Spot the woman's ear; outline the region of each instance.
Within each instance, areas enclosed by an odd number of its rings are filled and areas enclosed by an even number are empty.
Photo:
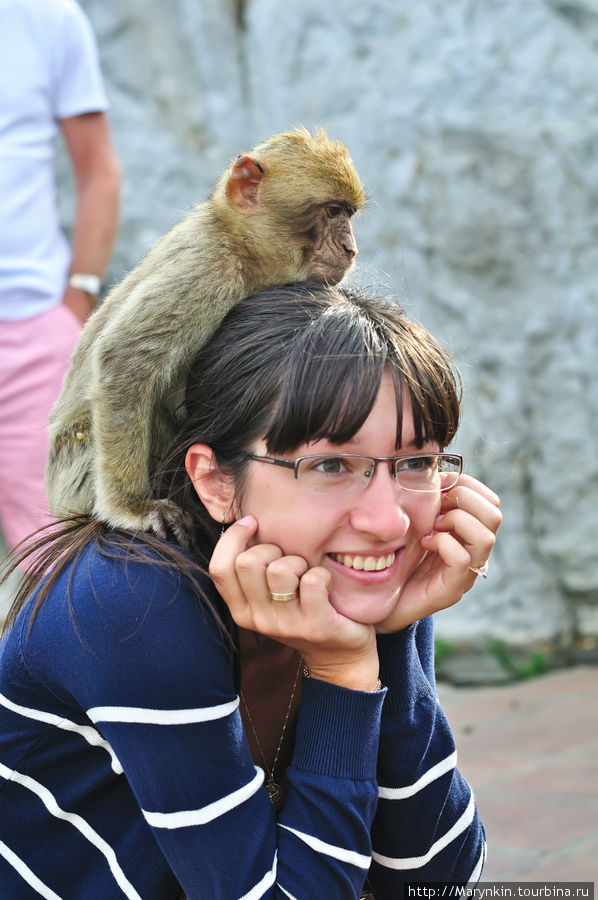
[[[235,487],[232,477],[223,473],[219,468],[213,451],[208,445],[197,443],[190,446],[185,457],[185,467],[196,492],[206,509],[213,519],[222,523],[234,521],[235,516],[233,506]]]

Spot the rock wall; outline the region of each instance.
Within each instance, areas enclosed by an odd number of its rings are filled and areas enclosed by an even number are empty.
[[[228,159],[270,134],[300,123],[325,126],[332,137],[346,141],[370,195],[369,209],[355,225],[360,247],[358,279],[398,292],[410,313],[443,339],[462,368],[466,391],[464,426],[458,444],[471,470],[501,493],[505,517],[488,580],[477,585],[457,607],[438,616],[439,632],[452,641],[475,642],[487,634],[514,644],[591,642],[598,634],[598,144],[598,0],[454,0],[404,0],[295,0],[293,4],[262,0],[82,0],[97,32],[111,106],[112,125],[125,173],[122,229],[110,276],[116,281],[193,202],[203,197]]]

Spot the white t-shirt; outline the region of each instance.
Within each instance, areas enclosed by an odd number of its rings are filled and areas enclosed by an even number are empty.
[[[70,263],[70,249],[59,225],[54,176],[55,141],[59,120],[84,113],[106,110],[107,103],[102,81],[95,38],[89,21],[75,0],[0,0],[0,320],[18,320],[38,315],[61,301]]]

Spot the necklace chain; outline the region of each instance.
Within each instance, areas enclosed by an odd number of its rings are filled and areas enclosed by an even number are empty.
[[[271,801],[274,805],[282,799],[282,792],[278,784],[275,782],[274,777],[279,756],[293,703],[300,672],[302,667],[302,661],[300,658],[295,677],[289,702],[273,762],[271,768],[269,767],[263,750],[258,737],[253,720],[241,688],[240,693],[240,697],[242,702],[259,751],[263,761],[265,770],[267,775],[266,788]]]

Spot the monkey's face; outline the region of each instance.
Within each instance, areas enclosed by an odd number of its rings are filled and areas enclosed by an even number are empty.
[[[353,264],[358,251],[351,223],[351,219],[355,211],[352,206],[344,202],[332,201],[319,205],[314,216],[313,234],[313,250],[307,266],[309,276],[314,280],[334,285],[341,281]]]
[[[313,493],[303,487],[290,469],[254,461],[249,464],[237,515],[254,515],[259,527],[252,544],[278,546],[286,558],[302,557],[315,578],[319,578],[332,606],[342,615],[362,623],[382,622],[401,601],[402,588],[425,556],[420,543],[422,537],[432,531],[434,520],[440,509],[439,494],[405,491],[397,483],[386,464],[379,465],[367,487],[352,493]],[[323,439],[302,445],[284,457],[292,460],[302,455],[351,453],[378,457],[396,455],[397,409],[392,377],[387,373],[383,378],[377,399],[364,425],[350,440],[340,446]],[[416,445],[411,406],[406,397],[403,413],[403,439],[400,452],[417,454],[441,449],[433,442],[419,449]],[[265,443],[261,441],[251,448],[258,454],[267,455]],[[294,584],[293,572],[283,583]]]

